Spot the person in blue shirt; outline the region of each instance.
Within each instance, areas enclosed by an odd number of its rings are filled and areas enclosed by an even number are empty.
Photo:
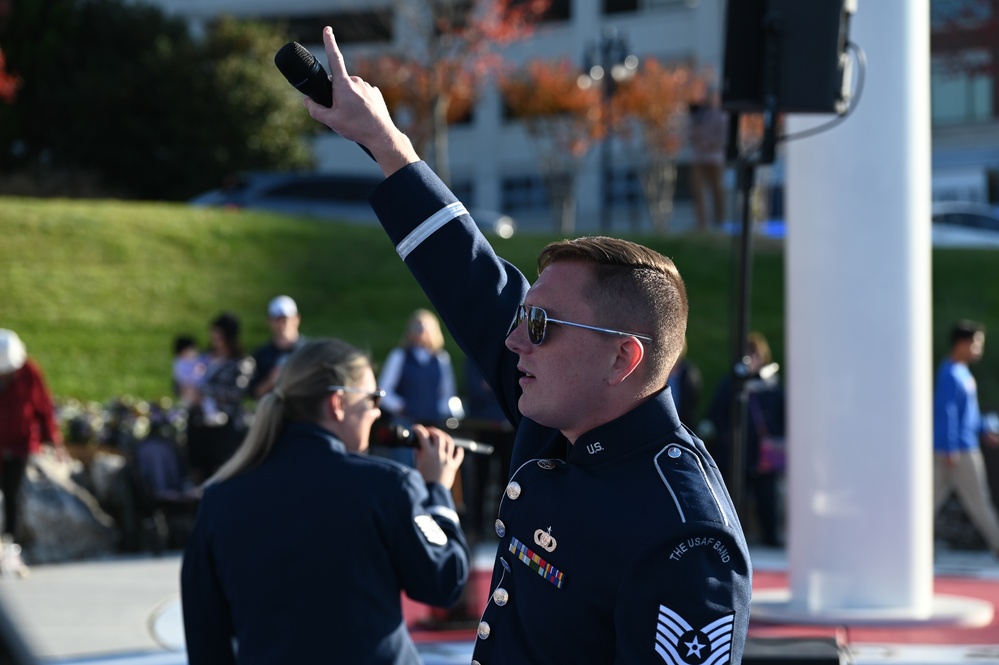
[[[358,77],[349,76],[330,27],[323,30],[333,96],[332,108],[304,100],[310,115],[371,152],[386,177],[369,199],[390,239],[463,352],[479,369],[517,430],[508,479],[494,524],[498,542],[488,600],[476,632],[472,662],[481,664],[643,663],[741,663],[749,619],[752,569],[743,531],[719,471],[701,441],[679,419],[666,381],[683,345],[688,309],[684,284],[672,260],[639,244],[605,236],[553,242],[541,251],[533,284],[512,264],[498,257],[461,202],[418,156],[408,138],[395,126],[379,91]]]
[[[182,560],[181,583],[183,618],[189,665],[212,665],[333,662],[396,665],[419,665],[421,661],[403,618],[401,593],[420,603],[446,607],[458,601],[468,578],[470,556],[450,491],[464,453],[443,430],[413,426],[420,443],[415,470],[365,453],[384,392],[377,389],[370,360],[364,353],[343,341],[317,339],[305,343],[290,356],[277,379],[276,387],[261,397],[251,429],[239,450],[206,484],[193,531]]]
[[[956,493],[968,516],[995,554],[999,557],[999,520],[989,489],[985,466],[980,446],[983,441],[990,445],[999,445],[999,433],[985,428],[979,407],[976,381],[969,368],[970,364],[979,361],[984,354],[985,328],[979,323],[962,319],[951,330],[949,355],[941,362],[937,376],[934,399],[934,515],[939,510],[952,491]]]

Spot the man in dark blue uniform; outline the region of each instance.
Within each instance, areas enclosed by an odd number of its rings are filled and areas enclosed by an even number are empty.
[[[749,618],[752,570],[742,529],[715,463],[692,432],[681,424],[665,384],[683,344],[688,307],[682,279],[669,259],[640,245],[611,238],[587,238],[550,244],[539,257],[539,278],[532,286],[514,266],[497,257],[460,202],[418,157],[405,135],[393,124],[379,92],[361,79],[349,77],[329,27],[324,32],[335,103],[330,109],[305,100],[310,114],[345,137],[367,146],[387,177],[370,199],[387,233],[465,353],[490,384],[517,431],[509,481],[494,525],[500,538],[489,601],[478,627],[474,663],[725,663],[741,661]]]

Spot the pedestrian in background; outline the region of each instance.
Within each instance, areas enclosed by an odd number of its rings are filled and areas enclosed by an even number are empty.
[[[172,365],[172,386],[174,394],[185,407],[189,407],[197,401],[198,390],[206,370],[206,362],[194,337],[190,335],[182,334],[174,338],[174,357]]]
[[[779,365],[773,361],[768,339],[761,333],[752,331],[747,338],[748,365],[744,388],[747,392],[746,421],[743,433],[743,480],[747,495],[752,499],[753,531],[761,544],[770,547],[783,547],[783,512],[780,497],[780,487],[784,477],[786,460],[785,439],[786,422],[784,389],[780,382]],[[712,452],[724,477],[729,478],[732,471],[733,438],[732,415],[735,384],[730,373],[721,380],[712,399],[708,417],[715,435]]]
[[[383,408],[395,422],[408,426],[415,423],[444,427],[448,418],[464,414],[455,412],[456,382],[450,356],[444,348],[444,338],[439,321],[434,313],[426,309],[417,309],[409,317],[399,346],[391,350],[383,364],[379,378],[379,386],[386,392]],[[373,453],[413,466],[413,450],[406,448],[375,446]]]
[[[223,312],[210,323],[210,348],[203,377],[197,389],[195,403],[189,411],[188,432],[188,450],[192,479],[199,484],[209,477],[228,460],[238,447],[246,431],[244,398],[247,386],[254,367],[253,359],[245,354],[240,338],[240,321],[234,314]]]
[[[18,335],[12,330],[0,329],[0,490],[3,494],[4,518],[2,541],[3,554],[0,558],[4,565],[23,575],[27,570],[20,557],[20,547],[15,541],[21,537],[20,515],[22,487],[29,457],[42,451],[43,446],[53,447],[61,458],[67,458],[62,436],[57,424],[52,399],[39,366],[28,357],[26,347]]]
[[[971,521],[984,538],[992,552],[999,558],[999,521],[989,488],[980,444],[999,445],[999,431],[987,428],[980,413],[976,381],[968,365],[978,362],[984,354],[985,328],[978,322],[963,320],[955,323],[951,330],[948,356],[941,362],[937,375],[934,397],[934,515],[938,512],[951,491],[955,492]]]
[[[714,89],[708,91],[703,99],[689,105],[689,111],[691,190],[698,230],[703,231],[720,228],[725,218],[725,201],[723,180],[725,164],[725,151],[727,136],[728,116],[720,107],[719,93]],[[707,209],[709,204],[711,208],[710,216]]]
[[[277,377],[287,357],[306,340],[300,333],[301,317],[296,303],[290,296],[280,295],[270,301],[267,308],[267,319],[271,337],[269,341],[255,350],[253,355],[255,364],[254,371],[247,389],[248,395],[253,399],[258,400],[276,385]]]

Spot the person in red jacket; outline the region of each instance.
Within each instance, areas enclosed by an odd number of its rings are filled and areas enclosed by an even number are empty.
[[[29,455],[40,452],[43,444],[56,446],[62,452],[62,436],[56,422],[52,401],[39,368],[27,355],[25,346],[17,334],[10,330],[0,328],[0,490],[3,494],[4,506],[3,540],[10,543],[18,532],[19,497]]]

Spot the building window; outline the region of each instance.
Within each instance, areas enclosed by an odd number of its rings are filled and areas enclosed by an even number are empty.
[[[999,25],[995,0],[932,0],[931,5],[931,83],[932,117],[934,124],[981,122],[999,117],[999,91],[994,84],[999,69]]]
[[[975,52],[970,51],[963,54],[962,60],[969,66],[965,67],[955,64],[952,58],[943,59],[935,58],[931,68],[931,98],[932,120],[934,124],[959,123],[989,121],[996,115],[996,110],[993,106],[994,95],[994,79],[983,71],[988,68],[982,61],[989,62],[989,54],[981,51]]]
[[[523,211],[539,210],[548,207],[548,199],[546,189],[540,177],[536,175],[526,175],[524,176],[514,176],[503,178],[501,186],[501,208],[511,214]]]
[[[638,171],[633,168],[612,170],[605,181],[607,186],[603,188],[604,203],[609,206],[626,205],[634,205],[644,201],[644,195]]]

